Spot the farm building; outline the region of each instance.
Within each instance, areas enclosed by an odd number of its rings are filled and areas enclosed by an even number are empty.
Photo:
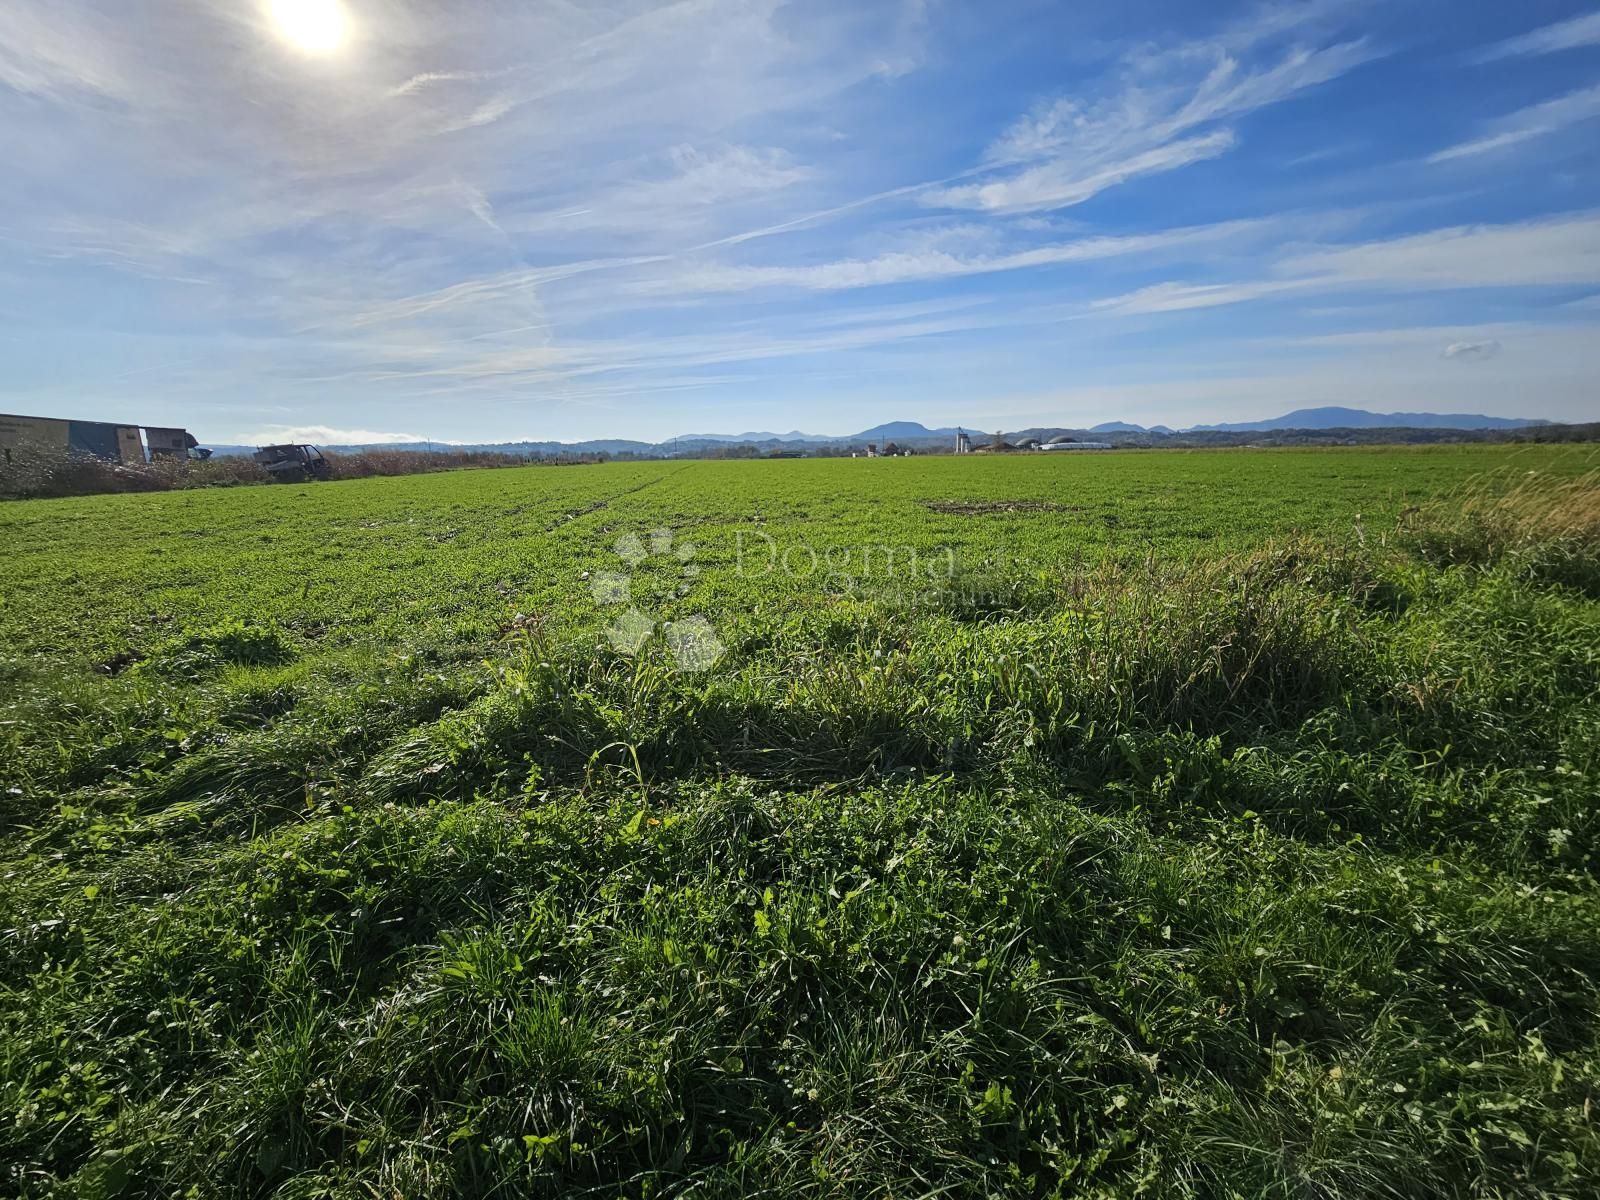
[[[1001,453],[1015,451],[1018,447],[1006,441],[1002,432],[996,432],[990,441],[973,447],[971,452],[977,454]]]
[[[85,421],[0,414],[0,462],[9,463],[25,457],[91,457],[121,464],[143,464],[148,444],[150,457],[186,457],[198,443],[186,430],[154,427],[150,428],[106,422]]]

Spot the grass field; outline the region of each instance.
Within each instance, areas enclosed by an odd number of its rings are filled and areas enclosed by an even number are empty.
[[[526,1196],[1590,1196],[1600,1193],[1599,1034],[1600,482],[1588,447],[1480,447],[554,466],[0,506],[0,1029],[0,1191],[28,1195]]]

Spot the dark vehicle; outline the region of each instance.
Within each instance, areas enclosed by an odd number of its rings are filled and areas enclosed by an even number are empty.
[[[303,444],[287,444],[259,448],[253,455],[254,461],[264,466],[276,482],[294,483],[328,479],[331,469],[329,462],[317,447]]]

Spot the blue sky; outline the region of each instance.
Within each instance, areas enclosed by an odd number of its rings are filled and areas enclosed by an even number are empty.
[[[461,441],[638,437],[764,429],[846,433],[894,418],[1005,429],[1118,420],[1179,425],[1261,417],[1312,404],[1600,420],[1600,11],[1590,4],[1453,0],[1239,4],[1014,0],[694,0],[665,4],[612,0],[5,0],[0,18],[0,411],[184,425],[213,444],[296,435],[329,442],[408,436]]]

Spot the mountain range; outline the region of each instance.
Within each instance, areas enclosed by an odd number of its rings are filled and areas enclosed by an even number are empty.
[[[854,443],[861,444],[886,440],[920,439],[934,437],[954,437],[959,430],[954,426],[930,429],[917,422],[899,421],[884,424],[847,436],[811,434],[798,431],[781,434],[766,432],[749,432],[736,435],[714,434],[685,434],[670,440],[674,443],[691,443],[703,441],[734,444],[741,443],[793,442],[819,444]],[[971,434],[981,427],[974,425],[962,427]]]
[[[657,443],[626,439],[599,439],[572,443],[537,441],[447,445],[450,449],[479,452],[490,451],[543,457],[567,455],[628,454],[643,457],[683,457],[725,451],[736,446],[749,446],[769,451],[826,446],[844,449],[895,442],[921,451],[951,444],[960,429],[970,433],[975,445],[983,445],[994,436],[981,423],[931,428],[914,421],[891,421],[848,435],[819,435],[794,430],[784,434],[762,431],[733,434],[704,433],[683,435]],[[1258,421],[1195,425],[1180,431],[1161,425],[1147,427],[1120,421],[1107,421],[1085,429],[1047,427],[1008,432],[1005,437],[1013,441],[1085,434],[1136,439],[1130,444],[1155,445],[1191,434],[1234,434],[1252,432],[1375,430],[1491,431],[1550,425],[1543,419],[1494,417],[1480,414],[1379,413],[1344,407],[1330,406],[1295,410],[1278,417]],[[381,449],[417,450],[424,443],[397,443],[323,446],[339,453]],[[251,454],[253,446],[221,445],[211,447],[218,455]]]
[[[1392,428],[1481,430],[1486,429],[1508,429],[1547,425],[1551,423],[1541,419],[1493,417],[1475,414],[1440,414],[1413,412],[1384,414],[1343,407],[1331,406],[1296,410],[1279,417],[1258,421],[1193,426],[1189,431],[1252,431],[1343,428],[1353,429]]]

